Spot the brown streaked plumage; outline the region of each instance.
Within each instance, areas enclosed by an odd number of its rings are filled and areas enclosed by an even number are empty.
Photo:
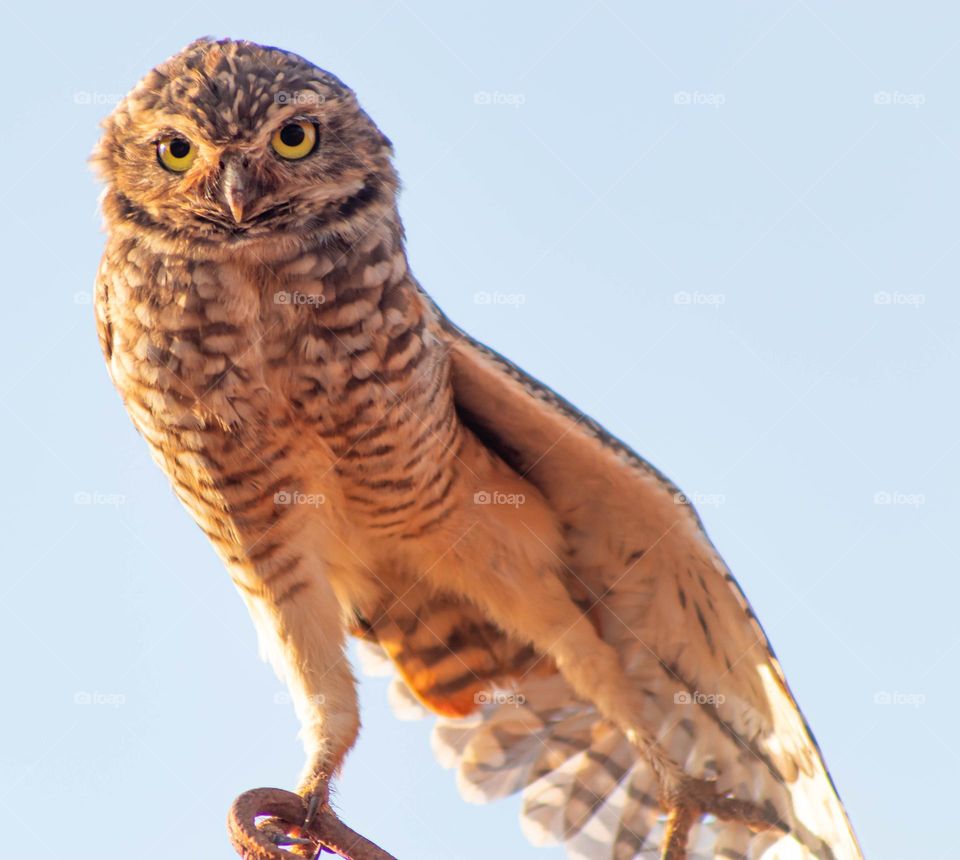
[[[573,407],[452,325],[421,290],[408,269],[389,143],[341,81],[294,54],[245,42],[199,40],[146,76],[108,118],[93,160],[106,185],[102,203],[109,237],[95,288],[98,330],[110,373],[136,425],[185,506],[213,543],[252,614],[266,652],[291,688],[308,752],[299,792],[323,801],[359,729],[354,677],[343,652],[350,631],[399,670],[398,695],[440,714],[435,747],[443,763],[459,767],[461,789],[476,800],[524,791],[524,827],[533,840],[565,839],[577,855],[625,860],[662,843],[664,857],[785,857],[855,860],[861,855],[827,771],[756,618],[692,511],[668,480]]]

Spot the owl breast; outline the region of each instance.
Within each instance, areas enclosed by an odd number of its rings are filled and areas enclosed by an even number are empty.
[[[103,313],[109,324],[111,373],[139,430],[190,509],[217,508],[219,518],[241,509],[240,524],[256,531],[270,515],[269,504],[252,504],[251,489],[266,498],[321,489],[338,502],[338,514],[374,536],[416,535],[442,519],[457,478],[454,466],[460,431],[449,390],[447,359],[433,334],[416,286],[407,276],[405,260],[382,241],[365,248],[361,260],[309,252],[283,264],[213,263],[171,257],[151,258],[135,246],[109,248],[101,275]],[[214,523],[214,530],[230,530],[232,524]],[[126,265],[110,265],[121,256]]]

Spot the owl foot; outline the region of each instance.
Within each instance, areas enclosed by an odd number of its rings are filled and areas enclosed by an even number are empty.
[[[391,855],[348,827],[339,820],[326,801],[326,795],[318,802],[308,829],[302,824],[310,810],[310,799],[277,789],[257,789],[243,794],[235,800],[228,817],[228,825],[232,844],[239,855],[247,860],[289,860],[293,857],[317,858],[325,850],[345,860],[396,860]],[[280,845],[291,850],[280,851]],[[272,820],[264,823],[265,816]]]
[[[686,860],[690,829],[706,814],[712,815],[721,820],[739,822],[755,831],[767,830],[779,825],[778,819],[772,811],[768,811],[753,803],[717,793],[713,782],[685,777],[676,787],[661,792],[661,804],[668,812],[667,824],[661,847],[661,860]]]
[[[325,795],[320,793],[311,793],[304,798],[307,804],[307,808],[301,829],[307,830],[312,826],[315,821],[317,813],[320,808],[326,801]]]

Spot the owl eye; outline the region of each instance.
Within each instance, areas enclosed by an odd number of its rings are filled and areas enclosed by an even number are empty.
[[[287,123],[275,131],[271,140],[271,144],[275,152],[283,158],[289,160],[298,160],[307,156],[315,149],[317,141],[317,129],[315,124],[304,120]]]
[[[157,144],[157,152],[160,163],[169,170],[180,173],[186,171],[192,164],[196,156],[197,149],[191,142],[184,138],[175,136],[162,139]]]

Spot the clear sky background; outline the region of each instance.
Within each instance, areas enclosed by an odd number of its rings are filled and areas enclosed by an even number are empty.
[[[15,4],[4,12],[0,209],[4,297],[0,415],[6,457],[0,519],[4,548],[0,616],[4,679],[0,726],[0,855],[81,860],[231,858],[223,818],[235,794],[260,785],[292,786],[302,762],[295,718],[278,681],[258,659],[253,626],[207,541],[175,500],[111,388],[96,341],[89,293],[102,246],[95,181],[85,163],[101,118],[143,73],[200,34],[243,37],[297,51],[345,79],[396,145],[411,266],[451,317],[593,415],[688,491],[763,622],[822,748],[869,858],[956,858],[956,774],[960,765],[957,523],[960,211],[960,14],[951,3],[785,2],[642,4],[616,0],[465,4],[417,1],[212,3]],[[406,860],[561,857],[561,851],[528,848],[516,824],[517,803],[468,807],[429,753],[429,724],[395,722],[378,679],[362,683],[365,729],[339,787],[339,808],[348,822]]]

